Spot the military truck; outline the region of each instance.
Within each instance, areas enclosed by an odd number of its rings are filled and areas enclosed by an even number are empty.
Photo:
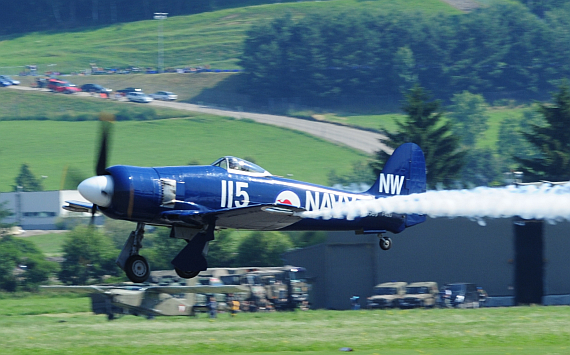
[[[378,308],[382,309],[387,308],[392,308],[399,307],[399,303],[405,293],[405,291],[407,284],[406,282],[389,282],[385,283],[382,283],[375,286],[373,291],[373,295],[367,298],[367,308],[371,309]]]
[[[419,308],[417,307],[433,308],[436,304],[437,299],[439,291],[438,286],[436,282],[415,282],[410,284],[406,288],[406,293],[400,301],[399,307],[403,309],[408,308]]]
[[[249,284],[261,285],[265,291],[263,293],[259,292],[259,296],[264,298],[257,298],[256,301],[259,307],[265,308],[272,307],[277,310],[291,310],[300,307],[308,302],[309,285],[306,281],[304,268],[292,266],[285,266],[281,267],[268,267],[258,268],[249,272],[241,277],[240,285]]]

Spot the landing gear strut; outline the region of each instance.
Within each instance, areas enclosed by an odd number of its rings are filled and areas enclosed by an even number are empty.
[[[178,276],[185,279],[196,277],[200,271],[207,270],[207,262],[206,257],[208,250],[209,241],[214,240],[214,223],[211,223],[203,230],[197,232],[193,231],[194,235],[185,235],[185,233],[190,231],[173,227],[171,234],[172,237],[182,236],[188,243],[171,262]]]
[[[392,241],[391,238],[382,236],[380,233],[378,236],[380,238],[379,243],[380,248],[383,250],[388,250],[390,249],[392,245]]]
[[[142,240],[144,237],[144,233],[145,223],[137,223],[137,227],[135,231],[132,231],[123,248],[116,262],[118,266],[125,271],[126,275],[132,282],[141,283],[147,280],[150,275],[150,268],[148,263],[143,256],[139,255],[139,251],[142,247]]]

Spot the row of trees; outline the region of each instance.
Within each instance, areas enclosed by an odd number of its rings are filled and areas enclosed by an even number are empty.
[[[109,277],[115,280],[126,280],[123,273],[115,263],[118,254],[134,225],[128,222],[108,220],[104,229],[80,225],[67,233],[62,248],[63,260],[61,264],[47,261],[43,253],[31,242],[22,238],[8,236],[0,237],[0,291],[34,291],[51,277],[56,277],[65,284],[85,284],[102,281]],[[323,242],[327,235],[318,232],[298,233],[258,232],[238,232],[222,231],[216,234],[216,239],[210,243],[208,258],[209,267],[270,266],[283,266],[282,253],[296,247],[303,247]],[[170,262],[186,244],[183,240],[169,238],[170,228],[157,228],[154,232],[148,233],[144,240],[144,248],[141,253],[145,256],[154,270],[172,269]],[[0,216],[4,210],[0,205]]]
[[[240,64],[246,73],[248,90],[260,99],[290,97],[306,101],[326,98],[331,101],[343,98],[371,97],[384,95],[397,96],[417,83],[434,93],[436,97],[447,99],[454,93],[467,90],[473,93],[494,92],[535,94],[546,88],[550,90],[559,79],[570,74],[570,4],[547,13],[541,18],[532,13],[527,7],[516,3],[503,3],[480,9],[465,15],[433,15],[400,12],[388,13],[371,11],[338,13],[333,10],[325,10],[296,19],[289,15],[255,25],[248,31]]]

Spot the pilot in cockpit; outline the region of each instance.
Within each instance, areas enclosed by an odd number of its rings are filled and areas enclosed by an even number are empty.
[[[233,158],[230,158],[229,161],[229,168],[235,170],[241,170],[241,168],[239,164],[237,159]]]

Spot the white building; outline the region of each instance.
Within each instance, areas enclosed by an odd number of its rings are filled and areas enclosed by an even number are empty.
[[[35,229],[50,230],[56,229],[56,222],[63,218],[72,216],[83,217],[90,217],[90,213],[79,213],[66,211],[62,208],[66,201],[74,200],[87,202],[79,193],[77,190],[65,190],[61,191],[16,192],[0,193],[0,203],[5,203],[2,208],[11,211],[13,215],[3,220],[2,223],[14,223],[20,226],[25,230],[31,230]]]

